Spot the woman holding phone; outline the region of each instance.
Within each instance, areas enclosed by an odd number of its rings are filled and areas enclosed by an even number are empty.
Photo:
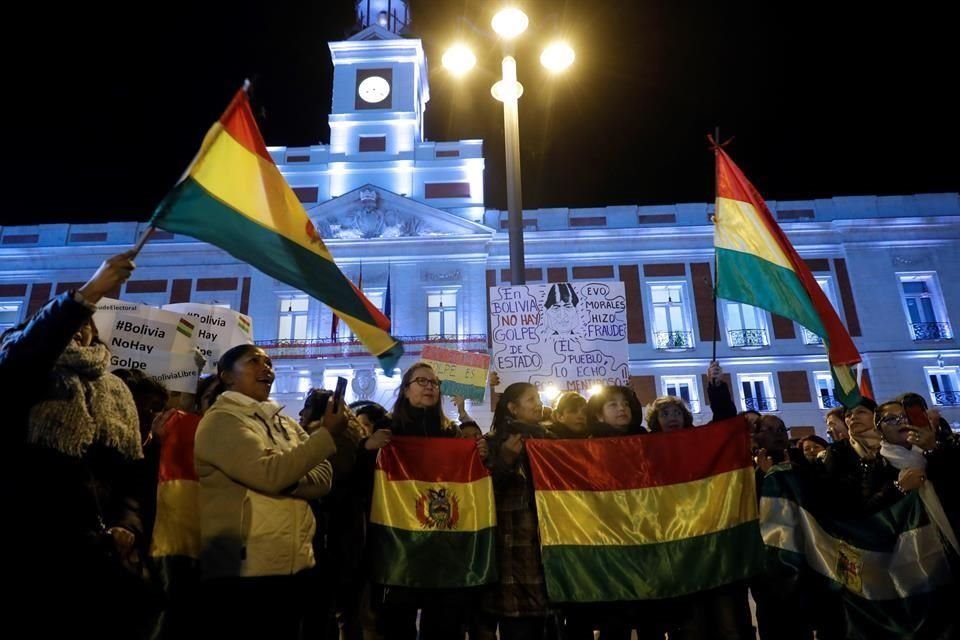
[[[306,590],[303,586],[306,571],[316,563],[312,543],[316,523],[307,500],[319,498],[331,490],[332,470],[327,460],[336,450],[334,437],[345,429],[347,423],[342,410],[335,413],[330,402],[319,427],[309,436],[295,421],[281,414],[281,407],[268,398],[275,377],[269,356],[261,348],[247,344],[229,349],[218,362],[218,375],[225,390],[202,418],[195,438],[195,461],[200,483],[201,566],[207,611],[201,613],[211,637],[245,637],[298,638]]]

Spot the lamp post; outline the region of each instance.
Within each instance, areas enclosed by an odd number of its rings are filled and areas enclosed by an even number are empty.
[[[503,103],[509,248],[512,285],[525,284],[525,266],[523,232],[521,172],[519,145],[518,99],[523,93],[523,87],[517,80],[516,61],[513,55],[513,40],[527,29],[529,19],[519,8],[510,7],[501,10],[493,18],[491,25],[503,42],[503,57],[501,65],[501,80],[495,83],[491,89],[492,96]],[[556,42],[547,47],[541,55],[541,63],[551,72],[558,72],[568,67],[574,61],[574,52],[566,43]],[[443,66],[456,75],[463,75],[475,65],[477,59],[465,45],[459,44],[449,48],[443,57]]]

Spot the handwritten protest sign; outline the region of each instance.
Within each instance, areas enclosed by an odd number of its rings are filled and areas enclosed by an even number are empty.
[[[491,366],[499,375],[501,388],[514,382],[530,382],[540,388],[553,383],[561,390],[583,391],[595,385],[627,385],[629,381],[628,353],[626,327],[626,304],[623,282],[578,282],[490,287],[491,323],[493,349]]]
[[[196,328],[194,336],[198,347],[207,361],[203,373],[215,373],[217,361],[224,352],[237,345],[253,343],[252,321],[250,317],[228,308],[196,303],[178,303],[165,305],[163,309],[181,314],[194,324]]]
[[[194,323],[179,314],[143,305],[110,299],[102,299],[94,316],[94,321],[98,329],[99,339],[105,343],[111,352],[110,369],[124,368],[141,370],[149,376],[159,379],[172,391],[195,392],[197,380],[197,366],[194,360],[195,348]]]
[[[490,356],[486,354],[478,354],[447,349],[427,344],[423,349],[421,359],[432,366],[441,382],[441,393],[445,395],[459,395],[475,401],[483,401],[485,393],[487,376],[490,363]]]

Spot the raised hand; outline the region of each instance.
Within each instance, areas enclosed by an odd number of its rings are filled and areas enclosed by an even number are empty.
[[[78,292],[87,302],[95,304],[109,292],[115,289],[128,279],[136,267],[132,257],[136,254],[133,250],[113,256],[102,263],[91,279],[80,288]]]

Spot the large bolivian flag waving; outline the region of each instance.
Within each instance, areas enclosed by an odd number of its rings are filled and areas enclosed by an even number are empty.
[[[754,475],[746,423],[741,416],[721,423],[676,432],[624,437],[581,440],[527,440],[525,444],[531,464],[548,596],[555,602],[617,601],[668,598],[708,589],[753,576],[762,562],[762,542],[759,528]]]
[[[178,184],[156,210],[149,224],[171,232],[186,234],[214,245],[271,276],[306,293],[330,306],[334,313],[345,321],[368,350],[379,359],[386,374],[391,374],[402,352],[402,345],[389,334],[390,322],[346,277],[336,265],[299,201],[270,157],[251,111],[246,91],[240,89],[219,120],[208,132],[197,155]]]
[[[373,580],[380,584],[421,588],[453,588],[479,586],[496,579],[494,537],[496,515],[491,477],[478,456],[474,440],[454,438],[394,437],[389,445],[379,452],[375,473],[373,501],[370,517]]]
[[[861,362],[861,356],[829,300],[770,212],[761,196],[721,147],[716,147],[717,193],[715,223],[715,246],[717,266],[717,297],[755,306],[795,321],[823,339],[832,369],[837,399],[847,406],[854,406],[860,397],[860,391],[850,366]]]

